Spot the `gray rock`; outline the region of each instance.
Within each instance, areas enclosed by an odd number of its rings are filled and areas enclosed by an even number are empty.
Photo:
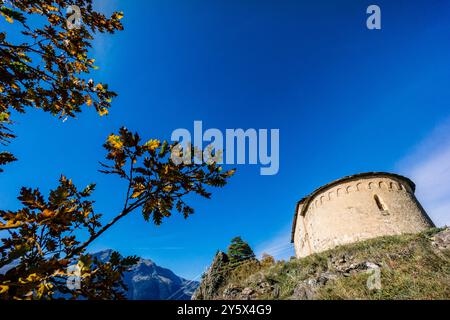
[[[223,291],[223,293],[222,298],[226,300],[235,300],[240,299],[242,289],[238,287],[230,286]]]
[[[206,273],[204,274],[200,285],[194,293],[192,297],[193,300],[209,300],[217,298],[217,292],[220,287],[224,282],[226,278],[227,274],[227,269],[226,265],[229,261],[228,256],[224,252],[218,251],[211,265]]]
[[[450,228],[448,228],[438,233],[433,237],[432,242],[434,246],[441,250],[450,249]]]
[[[279,285],[275,285],[273,288],[272,294],[272,298],[274,299],[278,299],[280,295],[280,287]]]
[[[291,297],[292,300],[312,300],[314,299],[316,290],[319,285],[315,279],[309,279],[302,282],[295,287],[293,293]]]
[[[246,299],[250,299],[250,297],[255,291],[252,289],[248,287],[247,287],[243,289],[241,293],[243,298]]]
[[[335,274],[330,272],[324,272],[319,275],[318,280],[317,279],[318,284],[323,285],[327,284],[327,282],[337,279],[339,277]]]
[[[376,264],[371,262],[366,262],[365,265],[368,269],[377,269],[380,267]]]

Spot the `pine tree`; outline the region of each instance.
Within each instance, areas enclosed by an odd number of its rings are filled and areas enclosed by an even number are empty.
[[[243,241],[241,237],[237,236],[231,240],[231,244],[228,248],[228,250],[227,254],[229,258],[231,263],[238,262],[255,258],[255,255],[253,251],[247,242]]]

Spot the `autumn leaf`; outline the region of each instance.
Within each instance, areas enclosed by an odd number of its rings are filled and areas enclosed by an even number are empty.
[[[98,111],[98,113],[100,116],[104,116],[109,114],[109,113],[108,109],[104,108],[100,108]]]
[[[86,95],[86,96],[85,100],[87,105],[90,106],[92,105],[92,99],[90,95]]]
[[[111,146],[116,149],[121,149],[123,147],[123,143],[120,138],[119,136],[112,134],[108,136],[107,143]]]
[[[137,190],[133,191],[133,192],[131,196],[132,199],[137,198],[145,191],[143,190]]]
[[[1,112],[0,115],[0,122],[7,122],[9,121],[9,117],[10,117],[8,113],[4,112]]]
[[[133,189],[133,194],[132,192],[131,198],[138,198],[145,190],[145,186],[143,184],[139,183],[135,185]]]
[[[156,139],[152,139],[148,141],[144,144],[144,145],[148,150],[153,151],[157,149],[160,145],[160,141]]]
[[[6,224],[4,224],[0,223],[0,230],[6,230],[19,228],[22,224],[20,221],[8,220]]]
[[[44,209],[42,213],[42,217],[47,218],[49,218],[53,216],[54,214],[54,212],[47,209]]]
[[[0,285],[0,294],[2,294],[8,291],[9,290],[9,286],[5,285]]]
[[[6,21],[10,23],[13,23],[14,21],[11,17],[7,15],[0,11],[0,14],[5,17]]]
[[[57,7],[49,5],[45,5],[47,6],[43,6],[49,11],[59,11],[59,9]]]
[[[108,33],[112,34],[124,28],[118,19],[123,16],[123,12],[113,12],[109,17],[102,13],[95,10],[88,0],[77,0],[76,4],[81,8],[83,16],[82,31],[64,29],[66,16],[64,11],[74,1],[4,1],[0,1],[0,20],[4,19],[10,23],[19,22],[14,29],[14,33],[9,36],[7,29],[0,28],[0,59],[2,67],[6,73],[0,76],[0,91],[2,100],[0,104],[0,113],[5,112],[11,114],[13,110],[23,114],[29,109],[39,109],[59,118],[76,117],[76,114],[82,112],[84,107],[95,105],[95,109],[99,116],[106,116],[116,93],[108,89],[108,83],[98,83],[93,79],[85,80],[85,75],[96,69],[93,64],[95,60],[90,56],[94,35],[98,33]],[[15,137],[10,133],[12,129],[0,125],[0,143],[4,144],[7,139],[11,140]],[[13,156],[0,151],[0,173],[4,164],[10,163]],[[97,97],[86,97],[95,92]],[[22,37],[14,37],[15,32]],[[15,125],[11,121],[10,126]]]
[[[124,14],[121,10],[121,12],[117,12],[116,14],[116,18],[120,20],[121,19],[124,17]]]
[[[103,85],[100,83],[99,82],[96,86],[96,89],[99,91],[103,91],[104,89]]]

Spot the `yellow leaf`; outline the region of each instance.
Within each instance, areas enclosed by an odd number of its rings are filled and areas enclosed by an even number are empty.
[[[136,198],[140,196],[145,190],[145,186],[143,184],[139,183],[133,187],[133,192],[131,196],[132,198]]]
[[[145,191],[143,190],[135,190],[131,196],[132,199],[133,197],[133,199],[138,197]]]
[[[98,111],[98,113],[101,117],[102,116],[108,115],[109,112],[108,109],[104,108],[100,108]]]
[[[53,214],[54,216],[54,212],[47,209],[44,209],[42,212],[42,216],[46,218],[48,218],[52,216]]]
[[[9,120],[10,115],[8,113],[4,112],[0,112],[0,122],[8,122]],[[1,93],[1,89],[0,91]]]
[[[124,17],[124,13],[121,11],[122,12],[117,12],[116,15],[117,19],[119,19],[119,20],[123,18]]]
[[[89,106],[93,105],[92,104],[92,99],[90,95],[87,95],[86,98],[86,104]]]
[[[9,286],[4,285],[0,285],[0,294],[7,292],[9,288]]]
[[[236,171],[235,169],[231,169],[233,170],[229,170],[229,171],[225,173],[227,177],[230,177],[234,175]]]
[[[23,279],[21,276],[19,279],[19,283],[24,284],[31,282],[35,282],[35,281],[39,280],[39,276],[35,273],[30,274],[26,279]]]
[[[39,278],[37,274],[35,273],[33,273],[29,275],[26,280],[31,281],[29,282],[37,280]]]
[[[114,148],[119,149],[123,147],[123,143],[120,138],[119,136],[112,134],[108,137],[107,142],[108,144]]]
[[[48,11],[58,11],[60,10],[56,7],[54,6],[50,6],[50,5],[46,7]]]
[[[21,224],[20,222],[16,222],[12,220],[8,220],[6,224],[0,223],[0,230],[6,230],[13,229],[17,228],[21,226]]]
[[[156,139],[152,139],[148,141],[143,145],[146,147],[151,151],[153,151],[160,146],[160,141]]]

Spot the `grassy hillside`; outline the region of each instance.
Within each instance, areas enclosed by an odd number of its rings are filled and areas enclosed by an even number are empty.
[[[450,299],[450,229],[433,229],[420,234],[382,237],[350,245],[342,246],[322,253],[309,256],[305,258],[273,263],[262,263],[256,260],[250,260],[235,267],[216,270],[212,267],[205,276],[199,292],[209,286],[208,281],[214,279],[215,288],[212,294],[196,294],[196,298],[211,299]],[[374,279],[376,270],[380,271],[380,288],[369,289],[368,278]],[[220,274],[219,282],[216,278]]]

